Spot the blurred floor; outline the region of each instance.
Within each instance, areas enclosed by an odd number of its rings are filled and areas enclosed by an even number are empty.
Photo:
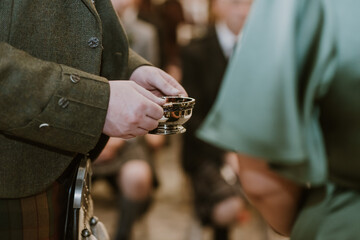
[[[180,139],[182,135],[174,135],[169,137],[169,145],[157,153],[155,159],[156,159],[155,166],[160,183],[160,186],[155,193],[154,201],[150,209],[146,215],[136,223],[134,227],[132,240],[212,240],[212,234],[211,229],[207,228],[202,228],[193,215],[193,211],[191,191],[189,187],[189,183],[180,166],[181,143]],[[116,209],[116,196],[112,191],[111,187],[104,181],[97,181],[93,187],[93,195],[95,206],[95,214],[104,223],[108,230],[111,238],[113,237],[116,231],[117,210]],[[259,217],[256,213],[251,210],[252,214],[248,221],[240,225],[234,226],[231,232],[231,240],[286,240],[287,238],[280,237],[267,228],[265,223]]]

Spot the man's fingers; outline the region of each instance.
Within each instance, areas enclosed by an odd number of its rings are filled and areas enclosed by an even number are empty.
[[[175,96],[179,95],[188,96],[186,92],[179,82],[174,78],[162,70],[158,68],[151,66],[141,66],[133,72],[129,79],[137,83],[141,86],[157,95],[162,94],[160,95]]]
[[[159,105],[161,105],[165,104],[165,99],[159,97],[155,95],[149,91],[139,85],[135,83],[135,89],[142,95],[151,101]]]
[[[146,116],[139,126],[141,128],[147,131],[149,131],[155,129],[158,125],[158,119],[155,119],[151,117],[147,116]]]
[[[185,90],[178,81],[171,76],[165,72],[161,70],[159,70],[159,74],[160,74],[162,78],[160,78],[159,84],[163,85],[161,86],[156,86],[160,89],[163,89],[163,91],[165,94],[166,95],[175,95],[188,96],[187,92]]]

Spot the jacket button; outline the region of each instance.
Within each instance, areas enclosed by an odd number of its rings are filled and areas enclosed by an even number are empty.
[[[71,82],[75,84],[79,82],[80,81],[80,77],[76,75],[71,74],[70,77]]]
[[[69,104],[69,100],[68,102],[67,98],[63,97],[59,99],[58,104],[60,106],[63,108],[66,108]]]
[[[39,125],[39,129],[45,129],[49,127],[50,125],[47,123],[43,123]]]
[[[88,41],[88,43],[89,47],[93,48],[97,48],[98,47],[100,42],[98,38],[94,37],[91,37]]]

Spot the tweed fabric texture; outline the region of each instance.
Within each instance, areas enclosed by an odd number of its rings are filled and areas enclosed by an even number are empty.
[[[0,153],[0,198],[16,198],[30,196],[45,190],[61,175],[77,154],[91,152],[99,152],[107,137],[101,137],[101,145],[99,142],[106,115],[110,91],[107,79],[124,79],[137,67],[148,63],[136,54],[130,56],[126,36],[111,5],[108,0],[98,0],[95,7],[91,0],[73,1],[53,0],[49,1],[31,0],[2,0],[0,6]],[[73,82],[74,77],[80,81]]]

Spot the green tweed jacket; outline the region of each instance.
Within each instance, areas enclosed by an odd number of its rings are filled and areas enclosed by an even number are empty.
[[[90,0],[0,0],[0,198],[15,198],[28,196],[44,190],[61,175],[77,154],[85,154],[95,148],[100,138],[107,110],[109,94],[108,79],[126,79],[135,68],[148,63],[129,49],[127,39],[109,0],[98,0],[94,3]]]

